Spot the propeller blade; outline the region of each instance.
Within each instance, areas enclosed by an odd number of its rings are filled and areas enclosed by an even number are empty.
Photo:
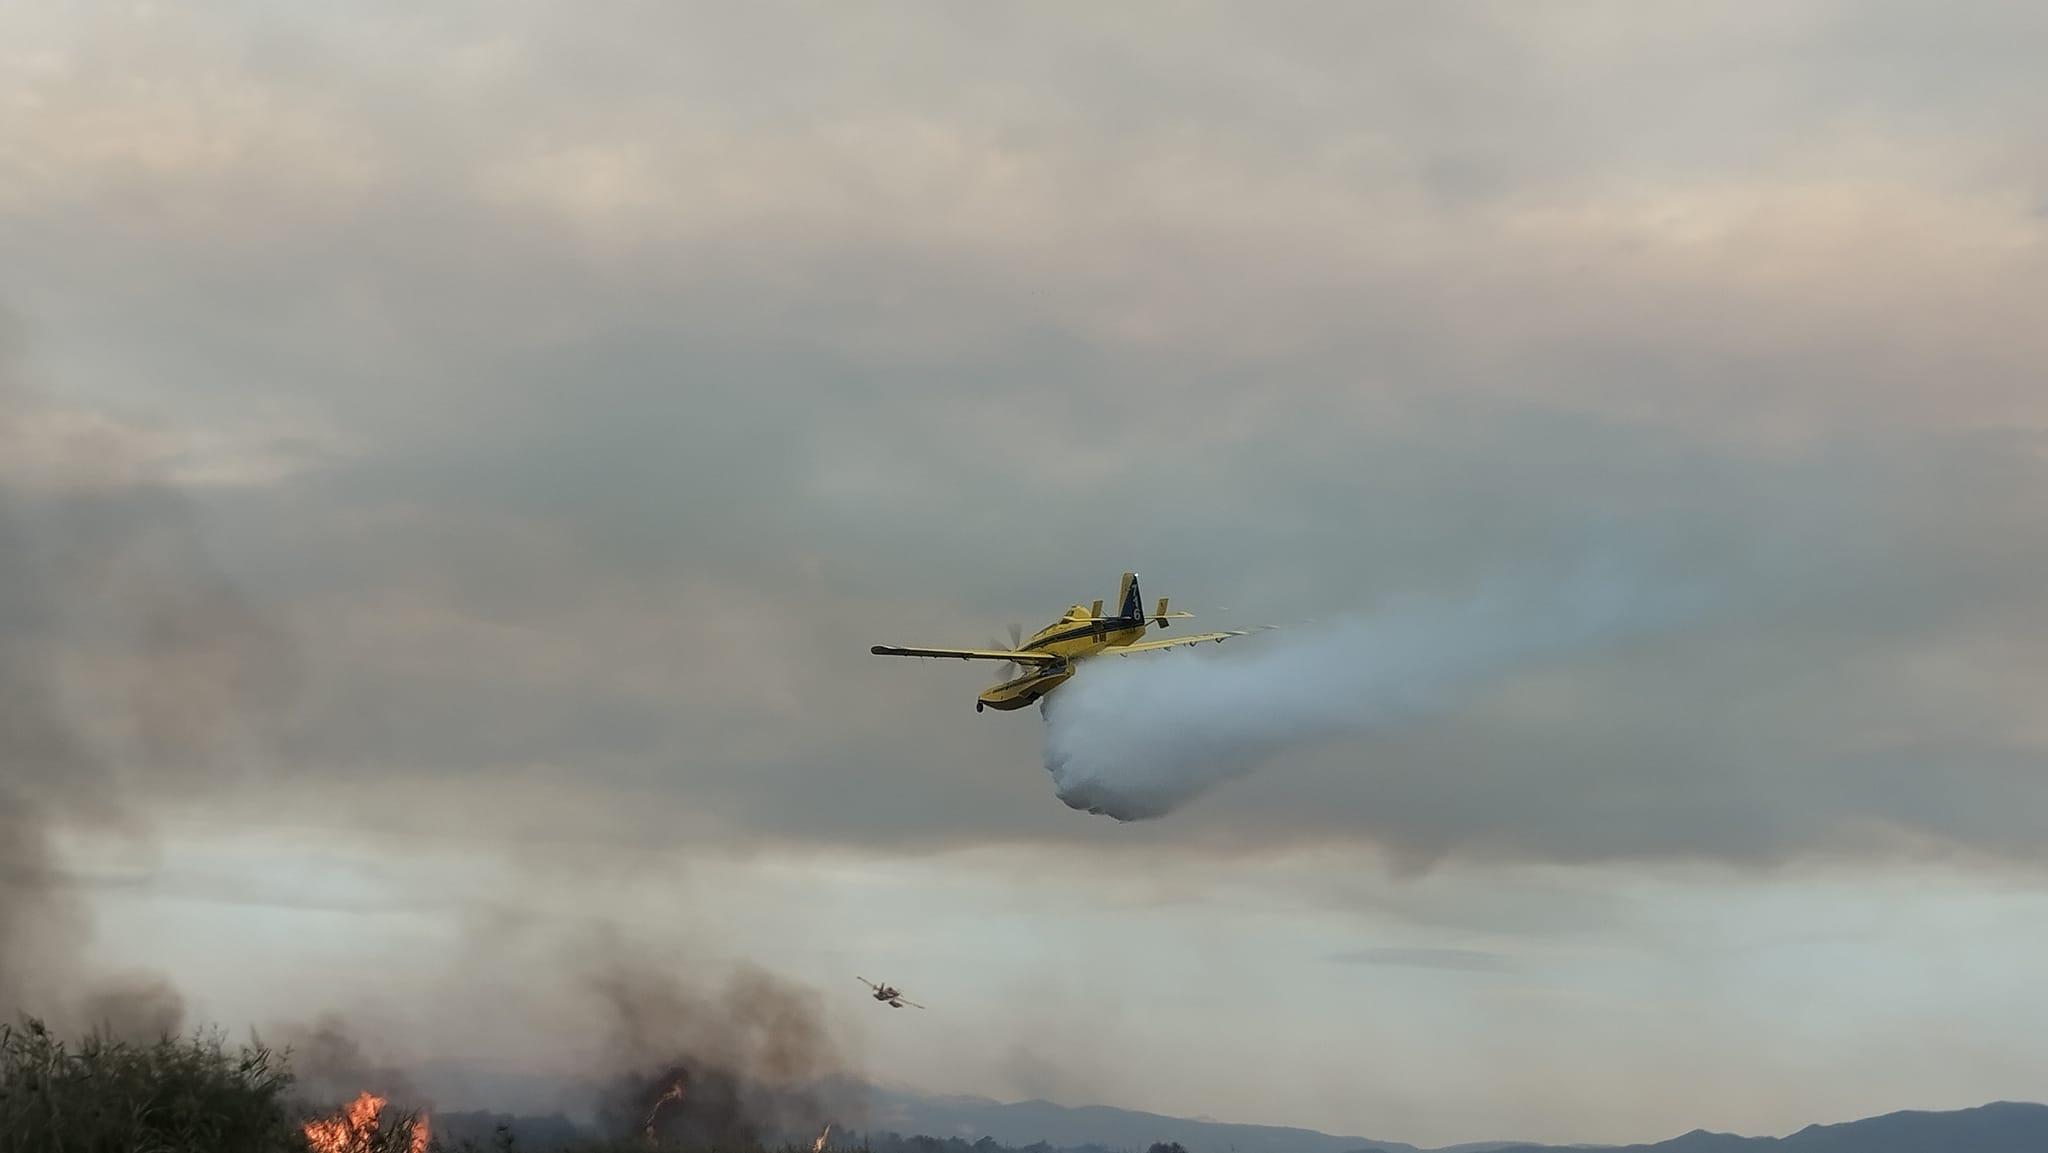
[[[990,648],[1014,651],[1021,647],[1022,637],[1021,625],[1011,622],[1007,627],[1010,640],[1006,646],[1001,640],[993,640]],[[1006,661],[997,666],[997,683],[1003,683],[1022,674],[1023,667],[1014,662]]]

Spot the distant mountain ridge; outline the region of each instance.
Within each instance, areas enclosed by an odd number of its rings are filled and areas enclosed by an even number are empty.
[[[1042,1143],[1059,1151],[1089,1148],[1143,1152],[1156,1143],[1179,1144],[1189,1153],[1631,1153],[2048,1153],[2048,1104],[2003,1101],[1955,1111],[1902,1111],[1841,1123],[1813,1124],[1787,1136],[1746,1136],[1697,1130],[1656,1143],[1628,1145],[1548,1145],[1502,1140],[1426,1148],[1391,1140],[1328,1134],[1308,1129],[1201,1121],[1102,1106],[1064,1106],[1041,1100],[1007,1103],[972,1097],[939,1098],[871,1088],[873,1106],[863,1130],[976,1141],[984,1137],[1016,1149]]]
[[[1021,1148],[1042,1142],[1061,1150],[1090,1146],[1143,1151],[1156,1143],[1178,1143],[1189,1153],[1357,1153],[1369,1149],[1395,1153],[1432,1153],[1406,1143],[1351,1136],[1336,1136],[1309,1129],[1202,1121],[1105,1106],[1064,1106],[1040,1099],[1009,1103],[975,1097],[934,1097],[870,1087],[870,1111],[860,1130],[961,1138],[971,1143],[985,1136],[1000,1144]],[[1462,1149],[1478,1153],[1509,1144],[1502,1142]]]
[[[1698,1130],[1661,1142],[1617,1147],[1516,1145],[1497,1148],[1496,1153],[1566,1153],[1571,1150],[1600,1148],[1601,1153],[2048,1153],[2048,1103],[1995,1102],[1973,1108],[1953,1111],[1901,1111],[1844,1123],[1814,1124],[1783,1137],[1742,1136]]]
[[[2048,1104],[2002,1101],[1954,1111],[1900,1111],[1846,1122],[1813,1124],[1785,1136],[1743,1136],[1700,1129],[1654,1143],[1623,1146],[1588,1144],[1548,1145],[1510,1140],[1485,1141],[1430,1148],[1368,1136],[1334,1135],[1310,1129],[1197,1120],[1105,1106],[1065,1106],[1039,1099],[1007,1103],[983,1097],[930,1095],[833,1079],[833,1097],[851,1093],[869,1100],[867,1116],[839,1130],[852,1142],[861,1134],[958,1138],[970,1145],[985,1138],[1008,1149],[1047,1153],[1145,1153],[1153,1144],[1178,1144],[1188,1153],[1688,1153],[2048,1153]],[[541,1149],[572,1131],[589,1132],[579,1110],[536,1116],[565,1108],[568,1092],[562,1084],[538,1077],[479,1077],[475,1071],[443,1066],[427,1079],[443,1100],[489,1097],[491,1113],[442,1114],[458,1128],[485,1134],[500,1121],[522,1132],[521,1148]],[[515,1100],[527,1103],[516,1118],[498,1112]]]

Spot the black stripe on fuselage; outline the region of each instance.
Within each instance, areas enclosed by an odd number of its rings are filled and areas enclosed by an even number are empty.
[[[1017,651],[1036,651],[1042,647],[1068,640],[1097,635],[1097,623],[1089,623],[1029,642]],[[1101,633],[1124,631],[1134,628],[1144,629],[1148,618],[1141,618],[1099,622]]]

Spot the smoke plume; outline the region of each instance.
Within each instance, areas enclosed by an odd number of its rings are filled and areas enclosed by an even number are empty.
[[[289,1051],[297,1096],[324,1109],[337,1106],[366,1091],[386,1099],[401,1110],[412,1111],[431,1107],[432,1101],[403,1069],[392,1063],[372,1057],[341,1015],[329,1012],[308,1023],[295,1023],[273,1031],[266,1039]]]
[[[820,995],[754,968],[740,968],[719,989],[701,989],[641,961],[615,960],[596,976],[592,985],[608,1012],[611,1029],[605,1050],[612,1074],[597,1103],[600,1122],[614,1137],[647,1136],[705,1147],[735,1147],[813,1139],[823,1126],[858,1120],[860,1101],[836,1088],[846,1067],[842,1051],[825,1027]]]
[[[1165,816],[1224,782],[1247,775],[1285,751],[1367,733],[1386,725],[1453,707],[1465,695],[1535,662],[1567,654],[1662,619],[1692,598],[1668,587],[1649,595],[1612,563],[1588,564],[1550,594],[1500,585],[1464,600],[1420,600],[1308,630],[1279,630],[1228,642],[1218,650],[1178,650],[1083,662],[1069,681],[1041,704],[1045,727],[1044,761],[1061,801],[1073,808],[1129,822]]]
[[[184,1012],[178,992],[150,974],[80,975],[90,924],[58,857],[58,835],[82,829],[146,843],[148,805],[234,778],[238,741],[256,734],[290,678],[287,646],[208,561],[188,509],[173,487],[155,477],[136,437],[117,426],[49,405],[17,373],[6,315],[0,312],[0,1015],[35,1013],[64,1030],[106,1025],[119,1034],[178,1027]]]
[[[130,972],[102,978],[83,996],[77,1016],[109,1038],[136,1043],[147,1043],[180,1033],[186,1022],[185,998],[173,984],[161,976],[144,972]]]

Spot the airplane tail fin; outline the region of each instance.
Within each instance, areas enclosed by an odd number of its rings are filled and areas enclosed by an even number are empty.
[[[1122,575],[1120,591],[1118,614],[1119,618],[1127,620],[1138,620],[1143,617],[1142,606],[1142,598],[1136,573],[1127,572]]]
[[[1161,628],[1167,627],[1170,619],[1190,619],[1194,614],[1186,612],[1168,612],[1168,597],[1159,598],[1154,611],[1148,618],[1143,609],[1143,599],[1136,573],[1124,573],[1120,593],[1118,617],[1124,620],[1142,621],[1147,620]]]

